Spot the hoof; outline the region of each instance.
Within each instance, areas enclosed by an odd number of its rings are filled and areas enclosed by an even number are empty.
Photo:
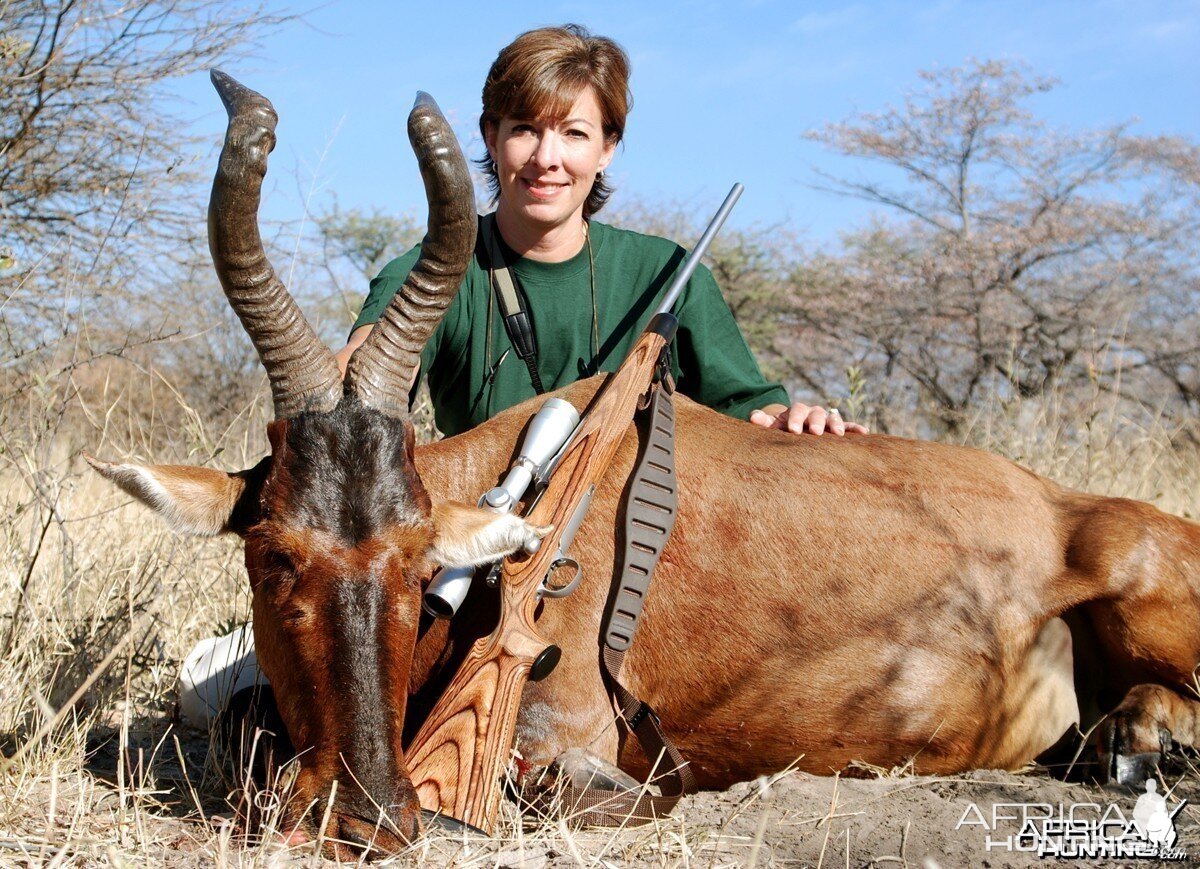
[[[1156,776],[1159,765],[1171,747],[1172,737],[1170,731],[1146,721],[1138,716],[1118,713],[1106,721],[1100,731],[1099,751],[1101,767],[1108,782],[1140,788],[1148,778]]]
[[[591,755],[582,749],[574,748],[561,753],[547,770],[549,774],[564,781],[577,788],[591,788],[617,792],[639,789],[641,785],[638,781],[615,766]]]
[[[425,809],[421,809],[420,815],[423,828],[427,831],[434,829],[457,836],[462,836],[466,832],[486,839],[489,835],[481,829],[470,824],[447,815]]]
[[[1141,789],[1147,779],[1155,777],[1162,756],[1160,752],[1144,752],[1133,754],[1123,755],[1119,754],[1113,755],[1110,770],[1110,779],[1119,784]]]

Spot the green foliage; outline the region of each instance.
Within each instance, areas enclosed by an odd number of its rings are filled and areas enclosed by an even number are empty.
[[[843,414],[845,419],[864,422],[869,419],[868,392],[868,381],[861,367],[853,365],[845,369],[848,393],[844,403],[845,410]]]

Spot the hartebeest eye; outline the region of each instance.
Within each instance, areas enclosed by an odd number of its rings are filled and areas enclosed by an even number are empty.
[[[301,564],[294,553],[283,547],[270,535],[252,535],[247,540],[247,562],[252,588],[256,590],[266,587],[275,592],[281,591],[287,592],[302,573]]]
[[[272,574],[272,579],[293,581],[298,571],[295,563],[287,552],[280,550],[272,550],[265,553],[264,568]]]

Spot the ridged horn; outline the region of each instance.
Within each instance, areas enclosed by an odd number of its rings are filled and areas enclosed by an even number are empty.
[[[346,394],[356,396],[364,403],[394,417],[408,417],[408,387],[426,342],[439,323],[463,279],[474,250],[477,225],[474,191],[468,167],[453,131],[431,96],[420,91],[408,120],[409,137],[420,167],[428,202],[428,224],[419,259],[363,345],[351,356],[345,382]]]
[[[331,411],[341,397],[340,373],[335,358],[310,327],[266,256],[259,231],[257,218],[268,155],[274,148],[278,117],[270,101],[218,70],[211,70],[211,79],[226,108],[229,120],[210,199],[208,217],[210,251],[219,280],[230,303],[252,341],[269,376],[276,419],[292,418],[304,410]]]

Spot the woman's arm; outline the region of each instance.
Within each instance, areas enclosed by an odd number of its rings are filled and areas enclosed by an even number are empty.
[[[357,348],[362,345],[373,328],[373,324],[366,324],[353,330],[348,339],[345,346],[334,354],[341,373],[344,378],[349,359]]]
[[[848,432],[867,433],[865,426],[842,421],[839,414],[800,402],[791,403],[783,386],[765,379],[711,272],[702,265],[693,276],[677,309],[680,325],[678,340],[681,391],[703,404],[754,424],[797,434],[801,433],[842,435]]]

